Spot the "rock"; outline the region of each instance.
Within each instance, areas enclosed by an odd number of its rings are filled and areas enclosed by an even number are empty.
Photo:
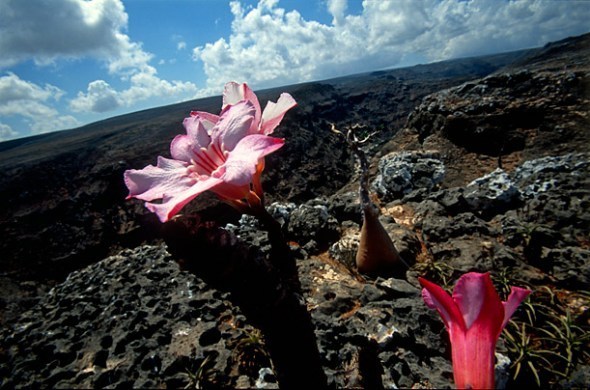
[[[356,226],[346,228],[343,233],[340,239],[332,245],[330,246],[329,251],[330,256],[334,259],[345,265],[349,269],[356,269],[356,255],[360,241],[360,228],[357,224]]]
[[[464,198],[471,211],[487,219],[504,212],[509,209],[518,207],[520,192],[511,180],[509,175],[501,169],[497,169],[492,172],[482,177],[475,180],[468,184],[463,195]]]
[[[288,239],[298,242],[302,246],[307,246],[308,253],[315,254],[326,249],[340,237],[340,227],[337,220],[333,216],[329,214],[328,209],[324,202],[320,201],[311,201],[301,205],[291,213],[287,231]]]
[[[496,379],[495,387],[498,389],[505,389],[508,382],[510,378],[509,369],[512,363],[508,357],[500,353],[496,352],[495,354],[496,358],[495,373],[495,381]]]
[[[329,213],[333,215],[339,222],[352,221],[358,224],[362,223],[362,213],[358,191],[348,191],[348,192],[336,194],[331,197],[328,205],[329,209]]]
[[[541,194],[549,192],[556,191],[560,188],[575,189],[575,188],[582,189],[581,185],[583,185],[589,181],[587,174],[590,168],[590,162],[589,155],[584,153],[579,153],[575,154],[568,154],[560,156],[551,156],[527,161],[517,168],[512,175],[513,180],[519,187],[524,199],[538,198]]]
[[[544,270],[548,271],[558,282],[562,286],[574,289],[585,289],[590,283],[590,250],[576,247],[554,248],[543,247],[538,260],[532,264]]]
[[[442,330],[442,322],[430,313],[428,308],[423,304],[419,289],[402,280],[394,279],[378,279],[374,282],[361,282],[353,275],[342,272],[337,268],[316,258],[299,262],[300,275],[313,275],[313,278],[302,277],[302,281],[316,329],[320,350],[325,359],[325,370],[335,387],[360,386],[380,372],[377,382],[397,387],[409,387],[430,381],[436,387],[450,387],[450,363],[443,357],[446,353],[442,340],[434,335]],[[422,360],[412,352],[418,350],[430,356],[428,360]],[[349,377],[347,372],[357,377]]]
[[[445,172],[444,165],[440,160],[438,152],[430,151],[423,152],[408,152],[392,153],[385,156],[380,159],[378,169],[378,173],[372,184],[373,188],[384,201],[391,201],[396,199],[400,199],[414,190],[423,190],[427,193],[437,186],[443,180]]]
[[[1,375],[8,379],[3,385],[86,387],[120,386],[139,387],[183,387],[199,381],[200,385],[235,386],[237,377],[227,376],[231,371],[242,372],[240,366],[243,362],[232,353],[240,342],[247,339],[253,330],[239,310],[230,303],[228,294],[213,289],[195,276],[181,271],[162,246],[142,246],[108,258],[85,269],[71,274],[66,281],[52,289],[33,310],[21,314],[21,326],[2,332],[2,348],[6,354],[3,358],[12,369],[3,368]],[[249,386],[253,386],[257,377],[249,376]],[[260,364],[270,363],[267,359]]]
[[[285,228],[288,226],[291,218],[291,214],[297,207],[296,203],[288,202],[290,203],[272,202],[268,207],[268,212]]]
[[[475,234],[492,235],[492,228],[483,220],[468,212],[459,214],[454,217],[426,216],[422,221],[422,230],[425,237],[429,242],[441,242],[448,241],[454,238]]]

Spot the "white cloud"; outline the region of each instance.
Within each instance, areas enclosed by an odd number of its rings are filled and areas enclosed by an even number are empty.
[[[8,72],[7,75],[0,77],[0,116],[7,117],[17,117],[24,118],[28,124],[32,133],[36,133],[49,132],[79,126],[81,123],[71,116],[60,114],[52,105],[59,101],[64,93],[62,90],[52,85],[47,84],[42,87],[31,82],[23,80],[12,72]],[[17,136],[16,132],[11,128],[4,124],[0,132],[0,138],[4,137],[4,139],[13,138]]]
[[[192,98],[197,95],[197,88],[192,82],[172,81],[163,80],[157,77],[157,72],[155,68],[147,65],[140,71],[130,76],[128,80],[130,84],[128,88],[120,91],[114,90],[105,80],[95,80],[89,84],[86,92],[78,92],[77,97],[70,102],[70,108],[75,111],[80,112],[93,112],[100,113],[110,111],[120,107],[131,107],[138,102],[146,100],[153,97],[174,97],[174,102],[185,100]]]
[[[62,90],[52,85],[46,84],[43,88],[33,83],[21,79],[15,74],[11,72],[7,72],[7,75],[0,77],[0,106],[13,102],[32,100],[39,101],[45,101],[49,99],[59,100],[64,93]]]
[[[157,77],[155,68],[150,67],[143,72],[135,74],[130,78],[131,87],[121,92],[120,94],[123,101],[127,106],[138,100],[144,100],[156,96],[176,96],[178,100],[186,99],[195,95],[197,91],[196,87],[192,82],[171,81],[163,80]]]
[[[590,18],[590,2],[583,1],[477,0],[466,1],[454,0],[364,0],[362,13],[357,15],[347,14],[347,0],[327,0],[327,9],[334,19],[330,25],[304,19],[296,10],[288,12],[281,8],[278,0],[260,0],[257,6],[245,8],[238,0],[230,3],[233,19],[231,36],[193,49],[193,59],[202,61],[208,80],[208,90],[217,90],[228,80],[247,81],[257,88],[334,77],[338,75],[368,71],[407,63],[413,58],[423,58],[430,61],[507,51],[538,46],[550,41],[587,32]]]
[[[40,64],[50,63],[59,57],[95,56],[100,58],[121,57],[130,49],[136,50],[120,31],[127,25],[127,15],[120,0],[96,0],[90,1],[68,0],[3,0],[0,4],[0,52],[4,54],[0,60],[0,66],[10,66],[31,59]]]
[[[329,13],[334,17],[332,22],[334,25],[341,24],[343,21],[347,7],[347,0],[328,0],[328,9]]]
[[[70,102],[70,107],[73,111],[82,112],[96,112],[100,113],[113,110],[121,106],[121,103],[116,91],[104,80],[96,80],[89,83],[86,93],[78,92],[77,97]]]
[[[186,43],[185,41],[181,41],[177,43],[177,50],[182,50],[186,49],[187,44]]]
[[[8,125],[1,123],[0,124],[0,141],[3,141],[8,140],[14,138],[18,136],[18,133],[15,131]]]
[[[130,86],[121,90],[115,89],[105,81],[100,79],[89,82],[86,91],[80,91],[70,103],[70,107],[73,111],[103,113],[122,107],[130,107],[143,100],[153,97],[176,97],[175,101],[195,97],[197,89],[191,82],[171,81],[160,79],[155,68],[148,63],[154,58],[153,54],[144,51],[140,42],[135,42],[124,32],[127,27],[128,18],[121,0],[94,0],[90,1],[78,0],[4,0],[0,5],[0,52],[4,54],[0,60],[0,66],[9,66],[31,59],[40,65],[50,63],[63,58],[71,58],[92,57],[104,61],[110,74],[118,77]],[[179,49],[186,45],[183,40],[177,43]]]
[[[69,129],[77,127],[81,125],[81,123],[77,119],[72,116],[68,115],[57,115],[44,118],[37,117],[29,121],[29,125],[32,133],[35,134],[49,133],[58,130]]]

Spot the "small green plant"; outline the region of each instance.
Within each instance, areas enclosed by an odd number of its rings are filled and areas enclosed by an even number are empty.
[[[428,261],[414,264],[414,268],[419,275],[438,284],[446,290],[451,291],[455,273],[455,269],[447,263],[439,261]]]
[[[566,314],[559,317],[559,324],[547,323],[553,329],[549,330],[545,329],[539,329],[548,336],[547,339],[555,344],[560,351],[566,353],[557,355],[564,361],[565,367],[560,370],[554,370],[555,373],[566,378],[571,374],[576,364],[585,358],[590,359],[590,354],[587,349],[587,346],[590,341],[590,332],[585,331],[579,326],[575,325],[569,310],[566,310]]]
[[[537,386],[541,387],[541,379],[539,373],[540,367],[551,365],[548,355],[554,355],[554,353],[540,348],[541,342],[527,331],[528,326],[524,323],[519,324],[513,321],[509,321],[509,327],[505,328],[503,333],[505,337],[506,347],[511,354],[516,357],[512,365],[514,372],[513,380],[517,380],[522,372],[526,371],[534,377]]]
[[[234,354],[234,359],[237,361],[240,372],[251,377],[255,376],[261,367],[267,367],[271,364],[269,355],[266,348],[263,336],[260,330],[256,329],[252,329],[251,331],[245,330],[246,337],[242,338],[236,343],[233,354]]]
[[[576,323],[576,317],[566,303],[563,297],[571,293],[558,290],[549,286],[541,286],[525,301],[519,315],[515,316],[503,333],[503,337],[508,354],[513,362],[512,367],[514,371],[512,379],[518,383],[526,383],[534,380],[538,386],[545,385],[556,385],[560,380],[569,378],[579,364],[588,364],[590,357],[589,349],[590,341],[590,328],[582,323]],[[500,286],[507,286],[509,279],[506,273],[500,273],[495,280]],[[582,291],[575,294],[585,296],[589,294]]]
[[[188,376],[190,380],[189,384],[184,388],[188,389],[190,388],[197,389],[201,389],[205,387],[209,387],[215,381],[212,381],[212,369],[215,364],[215,359],[213,354],[209,354],[202,360],[195,372],[189,369],[186,370]]]

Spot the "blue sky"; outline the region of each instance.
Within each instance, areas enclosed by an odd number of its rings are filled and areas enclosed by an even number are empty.
[[[590,1],[558,0],[278,0],[0,0],[0,141],[76,127],[116,115],[162,105],[219,94],[227,81],[247,82],[255,89],[329,78],[373,70],[540,46],[548,42],[590,31]]]

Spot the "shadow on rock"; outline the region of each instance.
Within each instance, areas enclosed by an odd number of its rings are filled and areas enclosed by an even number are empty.
[[[280,242],[270,228],[271,245],[270,256],[266,256],[262,251],[255,247],[249,247],[241,242],[231,233],[211,223],[200,223],[199,217],[172,220],[164,226],[163,232],[169,251],[184,269],[198,276],[218,289],[230,292],[233,300],[243,311],[252,323],[262,330],[276,373],[280,388],[323,388],[327,386],[315,338],[312,322],[303,300],[295,264],[295,260],[284,242]]]

